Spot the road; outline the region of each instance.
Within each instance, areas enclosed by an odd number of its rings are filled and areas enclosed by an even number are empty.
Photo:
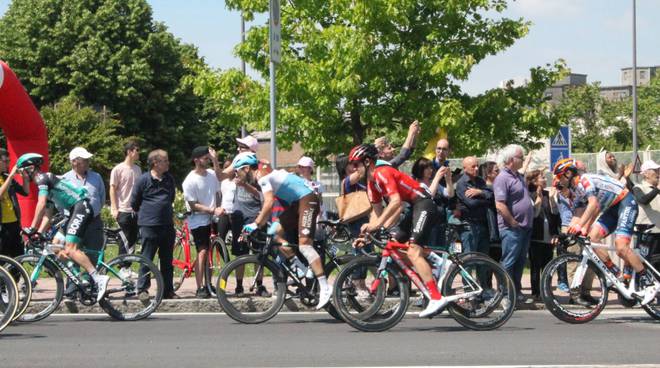
[[[651,320],[643,311],[606,311],[597,320],[585,325],[571,325],[560,322],[545,311],[518,311],[506,325],[495,331],[477,332],[464,329],[445,314],[433,320],[420,320],[411,314],[390,331],[373,334],[361,333],[320,313],[282,314],[262,325],[240,325],[223,314],[158,314],[147,320],[136,322],[114,322],[102,315],[55,315],[38,323],[12,325],[0,334],[0,367],[113,367],[286,366],[362,366],[507,365],[660,364],[660,322]]]

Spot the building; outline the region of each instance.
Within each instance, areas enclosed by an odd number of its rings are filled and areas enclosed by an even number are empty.
[[[282,150],[280,149],[276,152],[277,168],[291,169],[295,168],[300,157],[304,155],[304,151],[299,143],[294,143],[291,150]],[[255,137],[259,143],[259,146],[257,152],[257,157],[271,160],[270,159],[271,141],[271,131],[258,131],[250,134]]]
[[[619,101],[627,98],[632,95],[632,85],[624,85],[622,86],[602,86],[599,88],[600,94],[605,100],[612,101]]]
[[[660,66],[650,66],[648,67],[637,67],[637,86],[644,86],[650,84],[651,79],[657,75],[660,70]],[[626,86],[632,86],[633,82],[633,72],[632,67],[621,68],[621,85]]]

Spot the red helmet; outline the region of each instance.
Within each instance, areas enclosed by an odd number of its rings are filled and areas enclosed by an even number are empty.
[[[354,147],[350,152],[348,158],[349,162],[360,162],[367,158],[374,160],[378,157],[378,150],[374,145],[370,144],[362,144]]]
[[[566,171],[570,170],[577,174],[578,170],[576,165],[576,161],[572,158],[566,158],[558,161],[555,165],[553,169],[553,175],[557,178],[563,175]]]

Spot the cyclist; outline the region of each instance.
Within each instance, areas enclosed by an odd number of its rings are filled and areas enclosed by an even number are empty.
[[[426,309],[420,313],[418,317],[426,317],[432,315],[441,310],[448,304],[448,300],[442,297],[432,273],[430,265],[426,261],[422,246],[427,245],[432,227],[433,219],[437,216],[436,207],[429,192],[422,187],[419,183],[407,175],[400,172],[385,161],[377,160],[378,151],[374,145],[368,144],[361,144],[351,150],[349,156],[349,162],[364,165],[367,178],[367,193],[373,209],[370,222],[363,225],[361,229],[362,233],[372,232],[383,227],[388,228],[398,223],[401,231],[396,235],[397,241],[403,242],[407,241],[409,245],[407,256],[430,292],[431,299]],[[403,209],[403,201],[409,203],[411,207],[399,222],[400,215]],[[382,203],[384,198],[388,201],[387,207],[383,207]]]
[[[34,180],[38,187],[38,199],[33,220],[31,226],[23,230],[29,236],[37,234],[37,228],[42,222],[48,201],[52,201],[56,208],[68,217],[64,232],[65,238],[65,248],[57,253],[60,258],[69,258],[86,270],[94,282],[97,292],[97,302],[104,296],[110,276],[99,274],[86,254],[77,248],[87,225],[91,219],[92,212],[86,190],[49,172],[41,172],[40,167],[43,163],[43,156],[36,153],[27,153],[18,158],[17,166],[28,174],[31,180]]]
[[[300,252],[307,260],[319,283],[320,288],[317,309],[321,309],[329,302],[332,292],[332,287],[328,284],[318,252],[314,249],[313,244],[317,216],[319,212],[319,199],[312,189],[303,178],[283,170],[276,170],[272,171],[268,165],[260,165],[255,154],[251,152],[244,152],[237,155],[233,161],[232,165],[239,180],[251,179],[254,174],[258,182],[263,196],[263,202],[261,210],[253,223],[244,225],[243,232],[248,234],[265,225],[271,217],[271,213],[276,206],[281,208],[276,217],[273,227],[277,229],[278,238],[284,238],[280,251],[291,264],[296,252],[292,248],[287,246],[289,242],[298,243]]]
[[[633,233],[633,229],[638,213],[638,207],[631,193],[619,181],[603,175],[587,174],[579,175],[575,161],[571,157],[557,162],[553,170],[554,175],[560,184],[570,189],[575,196],[574,205],[587,205],[581,216],[573,219],[567,232],[574,234],[589,235],[592,241],[597,242],[614,232],[616,253],[639,274],[642,288],[637,294],[643,306],[653,300],[660,289],[660,284],[652,275],[648,274],[641,260],[632,250],[629,245]],[[606,250],[595,247],[594,251],[611,271],[618,273]],[[588,228],[595,222],[595,226]]]

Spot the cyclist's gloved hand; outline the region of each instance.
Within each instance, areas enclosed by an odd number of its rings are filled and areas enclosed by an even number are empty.
[[[242,230],[243,233],[250,234],[255,231],[258,227],[258,226],[255,222],[248,224],[244,225],[243,229]]]
[[[31,236],[37,233],[37,229],[36,229],[32,227],[25,227],[22,230],[27,236]]]

